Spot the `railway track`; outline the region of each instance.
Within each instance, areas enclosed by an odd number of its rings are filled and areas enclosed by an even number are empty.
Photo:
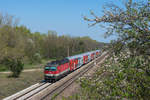
[[[8,97],[3,99],[4,100],[16,100],[24,96],[25,95],[26,95],[32,91],[34,91],[39,88],[45,85],[47,83],[38,83],[36,84],[35,84],[17,93]]]
[[[17,99],[22,100],[26,100],[31,97],[38,93],[44,89],[50,86],[52,84],[50,83],[45,83],[45,84],[29,92],[22,96]]]
[[[63,78],[57,82],[55,83],[38,83],[28,88],[13,95],[2,100],[49,100],[53,98],[54,98],[54,95],[58,95],[69,86],[76,80],[85,73],[89,70],[91,69],[94,64],[95,60],[96,62],[97,63],[104,58],[107,54],[107,53],[101,56],[90,62],[84,66],[80,68]]]

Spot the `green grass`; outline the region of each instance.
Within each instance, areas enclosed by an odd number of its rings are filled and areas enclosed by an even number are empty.
[[[19,78],[8,78],[9,74],[0,74],[0,100],[3,98],[11,95],[28,87],[34,84],[36,84],[36,83],[41,81],[42,79],[43,81],[43,72],[41,69],[41,71],[25,72],[23,72]]]
[[[28,63],[24,65],[24,69],[30,69],[43,68],[44,65],[49,62],[54,60],[56,59],[43,59],[41,63],[32,64],[28,64]]]
[[[37,63],[33,64],[25,63],[24,65],[24,69],[30,69],[43,68],[45,64],[51,61],[56,60],[54,59],[43,59],[41,63]],[[6,66],[2,65],[0,65],[0,72],[9,71],[9,70]]]
[[[0,64],[0,72],[3,71],[8,71],[8,68],[5,66]]]

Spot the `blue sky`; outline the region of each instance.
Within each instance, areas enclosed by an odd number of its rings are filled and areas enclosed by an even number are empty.
[[[0,12],[5,14],[6,13],[10,14],[8,15],[13,15],[17,18],[19,18],[20,22],[19,20],[20,25],[24,25],[29,28],[32,32],[38,31],[44,33],[45,33],[49,30],[53,30],[57,32],[59,36],[60,35],[64,35],[65,34],[73,36],[89,36],[93,39],[103,42],[108,42],[112,39],[114,39],[114,37],[111,37],[106,39],[103,37],[105,30],[105,29],[99,27],[98,25],[93,27],[88,28],[88,22],[84,21],[83,19],[83,15],[90,16],[89,10],[93,10],[97,15],[101,16],[102,14],[102,6],[106,3],[114,1],[117,5],[121,5],[120,4],[119,0],[0,0]]]

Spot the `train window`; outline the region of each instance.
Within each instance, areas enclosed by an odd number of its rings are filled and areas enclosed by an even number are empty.
[[[57,61],[52,61],[51,64],[57,64]]]
[[[45,64],[48,66],[49,66],[52,64],[50,63]]]
[[[66,61],[64,62],[69,63],[69,60],[67,59],[64,60]]]
[[[60,62],[60,64],[64,64],[69,62],[69,60],[65,58],[66,59],[62,59]]]
[[[50,71],[56,71],[56,67],[50,67]]]
[[[62,60],[60,60],[60,64],[64,64],[64,61]]]
[[[49,67],[45,67],[45,70],[49,70],[51,68]]]

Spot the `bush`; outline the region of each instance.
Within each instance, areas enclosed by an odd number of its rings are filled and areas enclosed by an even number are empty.
[[[35,53],[33,58],[35,59],[33,60],[39,63],[41,63],[42,58],[40,54],[41,53]]]
[[[5,58],[4,62],[3,62],[8,68],[12,73],[11,77],[17,77],[15,78],[19,77],[19,76],[21,73],[23,69],[24,64],[22,63],[21,59]]]

